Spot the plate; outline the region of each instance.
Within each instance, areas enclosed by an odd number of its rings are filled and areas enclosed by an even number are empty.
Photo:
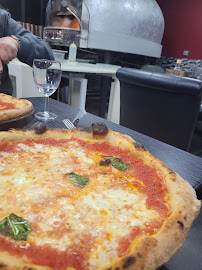
[[[0,122],[0,131],[6,131],[12,128],[19,129],[19,128],[23,128],[26,124],[32,120],[34,111],[36,110],[32,109],[33,110],[29,112],[30,113],[24,115],[17,118],[12,119],[5,121]]]

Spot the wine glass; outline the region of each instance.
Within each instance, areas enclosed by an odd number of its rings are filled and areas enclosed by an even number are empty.
[[[34,59],[33,64],[33,73],[34,81],[37,87],[43,96],[45,97],[44,112],[39,112],[35,114],[35,117],[41,120],[50,120],[54,119],[58,116],[57,115],[51,112],[49,112],[49,96],[53,94],[59,86],[61,79],[62,72],[61,71],[61,63],[53,60],[41,59]]]

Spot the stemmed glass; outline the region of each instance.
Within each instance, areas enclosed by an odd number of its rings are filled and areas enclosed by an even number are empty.
[[[57,115],[51,112],[49,112],[49,96],[53,94],[59,86],[61,79],[62,72],[61,71],[61,63],[53,60],[41,59],[34,59],[33,64],[33,75],[34,81],[37,87],[44,97],[45,97],[44,112],[39,112],[35,114],[35,117],[41,120],[50,120],[54,119],[58,116]]]

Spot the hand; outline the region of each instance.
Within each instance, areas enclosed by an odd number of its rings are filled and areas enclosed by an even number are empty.
[[[18,48],[18,42],[12,38],[10,37],[2,37],[4,38],[0,38],[0,70],[2,70],[3,69],[2,62],[6,64],[7,64],[17,56]]]

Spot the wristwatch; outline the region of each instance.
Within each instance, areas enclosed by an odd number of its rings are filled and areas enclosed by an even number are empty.
[[[20,41],[20,39],[14,35],[9,36],[18,42]]]

